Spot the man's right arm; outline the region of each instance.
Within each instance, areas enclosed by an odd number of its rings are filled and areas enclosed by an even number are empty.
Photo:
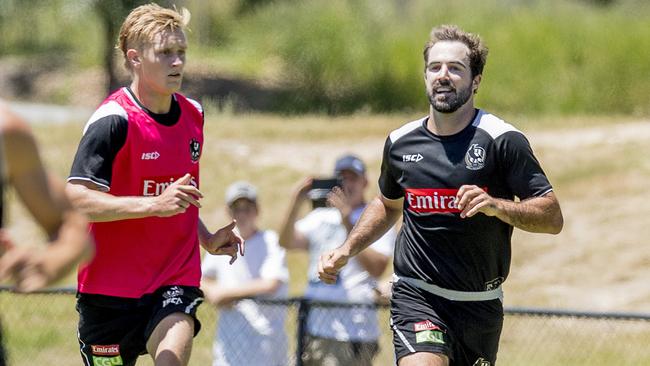
[[[403,199],[392,200],[387,198],[380,194],[371,201],[346,241],[341,247],[345,251],[349,252],[352,257],[360,252],[376,241],[388,231],[396,222],[402,212]]]
[[[66,191],[74,206],[81,212],[87,215],[92,222],[103,222],[146,217],[152,215],[153,209],[153,199],[150,197],[118,197],[98,190],[92,186],[92,183],[81,181],[72,181],[67,184]]]
[[[189,173],[169,186],[161,195],[156,197],[124,196],[116,196],[109,193],[112,178],[113,162],[120,151],[126,143],[129,126],[126,113],[120,106],[112,101],[101,106],[90,118],[86,126],[73,162],[66,190],[75,208],[87,215],[92,222],[103,222],[157,216],[165,217],[184,212],[190,204],[200,207],[198,201],[202,196],[199,190],[189,184]]]
[[[91,222],[102,222],[141,218],[154,216],[167,217],[182,213],[191,205],[202,207],[198,201],[202,196],[201,192],[195,187],[189,184],[191,177],[189,173],[167,187],[160,196],[152,197],[116,196],[102,191],[92,183],[81,180],[70,180],[66,189],[68,195],[76,208],[88,216]]]
[[[345,242],[338,248],[328,253],[322,254],[319,265],[319,276],[322,281],[330,284],[335,283],[340,269],[347,264],[348,260],[366,248],[371,244],[376,241],[390,229],[401,215],[403,202],[402,198],[394,200],[389,199],[380,194],[370,202]]]

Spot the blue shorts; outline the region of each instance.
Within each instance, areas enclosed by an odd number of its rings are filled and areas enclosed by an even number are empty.
[[[396,360],[414,352],[426,352],[443,354],[450,358],[450,366],[493,366],[496,361],[499,340],[503,324],[503,308],[500,300],[476,301],[451,301],[418,288],[404,281],[399,281],[393,284],[393,294],[391,300],[391,324]]]

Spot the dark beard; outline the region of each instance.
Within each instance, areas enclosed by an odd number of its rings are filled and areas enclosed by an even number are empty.
[[[435,100],[434,93],[427,93],[430,105],[437,111],[441,113],[452,113],[456,111],[463,105],[468,101],[472,94],[471,85],[468,88],[460,90],[456,90],[456,93],[445,101],[439,101]]]

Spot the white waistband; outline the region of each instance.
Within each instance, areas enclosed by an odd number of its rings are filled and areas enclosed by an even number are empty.
[[[414,286],[438,296],[454,301],[485,301],[497,299],[503,301],[503,292],[501,286],[492,290],[475,292],[463,291],[459,291],[447,289],[428,283],[422,280],[408,277],[399,277],[395,274],[393,274],[394,283],[402,280]]]

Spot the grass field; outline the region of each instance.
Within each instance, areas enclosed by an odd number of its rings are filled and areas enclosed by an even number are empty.
[[[650,229],[646,223],[650,208],[643,204],[650,196],[645,186],[650,179],[650,166],[646,158],[645,146],[650,136],[649,123],[628,118],[552,118],[536,119],[511,116],[511,120],[528,135],[560,198],[566,221],[564,232],[558,236],[536,235],[515,231],[512,273],[506,285],[506,306],[562,307],[596,310],[649,312],[650,290],[647,285],[650,272],[650,253],[646,250]],[[235,180],[246,179],[259,186],[261,197],[261,225],[277,230],[288,205],[287,200],[293,186],[307,174],[328,175],[337,156],[346,152],[355,152],[368,162],[371,185],[368,196],[375,193],[382,144],[389,131],[418,115],[357,115],[333,118],[319,116],[293,117],[215,113],[209,106],[202,162],[201,189],[204,193],[202,216],[210,227],[215,228],[226,221],[222,203],[225,186]],[[532,319],[515,319],[505,327],[500,355],[501,365],[586,365],[609,364],[620,357],[638,357],[629,361],[614,364],[648,364],[648,329],[631,323],[608,323],[592,325],[562,320]],[[0,301],[10,351],[19,366],[61,359],[57,364],[78,364],[78,357],[74,329],[76,318],[72,297],[20,296],[1,294]],[[62,177],[66,176],[84,122],[75,121],[61,125],[38,125],[34,127],[46,164],[53,173]],[[10,193],[9,233],[20,243],[31,243],[41,236],[20,205],[16,205]],[[201,311],[205,327],[194,348],[192,365],[205,365],[209,357],[214,313],[205,305]],[[291,295],[300,295],[306,280],[306,255],[291,252],[288,259],[291,273],[290,289]],[[384,348],[376,365],[389,365],[392,361],[388,331],[381,342]],[[74,276],[69,276],[62,284],[74,284]]]
[[[638,322],[618,320],[532,317],[507,315],[499,353],[499,365],[512,366],[565,366],[644,365],[650,363],[650,349],[646,346],[650,340],[650,321]],[[47,364],[66,365],[81,364],[76,337],[76,315],[73,295],[20,295],[0,293],[0,306],[3,310],[3,320],[5,343],[9,352],[10,364],[14,366],[23,366]],[[211,348],[217,314],[212,308],[204,305],[198,310],[203,326],[202,331],[195,339],[190,365],[209,365],[211,361]],[[373,364],[378,366],[393,365],[392,336],[388,328],[388,311],[385,307],[380,313],[379,319],[384,329],[380,342],[381,349]],[[296,310],[292,307],[288,311],[287,331],[290,361],[295,359]],[[153,362],[147,355],[138,360],[138,366],[152,366]],[[240,352],[250,352],[243,340]]]

